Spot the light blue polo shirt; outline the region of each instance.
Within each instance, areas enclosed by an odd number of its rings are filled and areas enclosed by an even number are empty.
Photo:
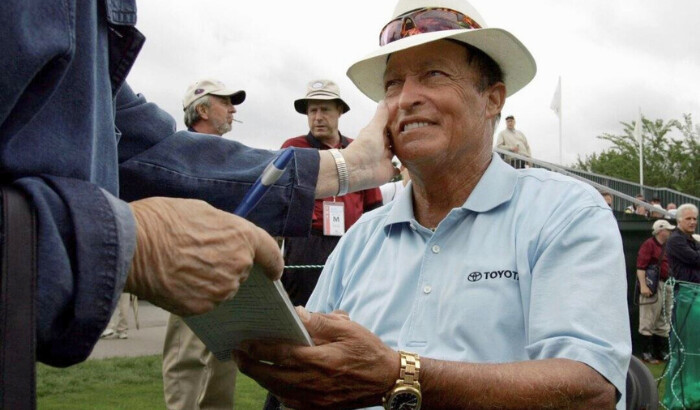
[[[626,294],[627,285],[621,239],[616,220],[598,192],[591,187],[568,177],[539,169],[515,170],[494,154],[491,164],[463,206],[451,210],[433,233],[414,219],[411,184],[392,202],[363,216],[343,237],[329,259],[307,306],[310,311],[330,312],[339,308],[348,312],[351,319],[368,328],[392,348],[412,351],[429,358],[455,361],[496,363],[553,358],[567,358],[585,363],[599,372],[623,394],[631,350],[631,341]],[[617,407],[625,408],[624,394]]]

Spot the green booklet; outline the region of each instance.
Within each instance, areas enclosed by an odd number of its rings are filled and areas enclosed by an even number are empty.
[[[183,318],[192,331],[198,336],[211,352],[221,361],[231,360],[231,352],[244,340],[283,340],[301,345],[314,345],[296,312],[287,294],[279,280],[273,281],[263,274],[257,264],[252,270],[247,280],[241,285],[237,294],[231,299],[221,304],[211,311],[204,314]]]

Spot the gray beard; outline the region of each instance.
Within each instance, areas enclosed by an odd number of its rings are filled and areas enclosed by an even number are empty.
[[[223,135],[231,131],[232,127],[232,124],[227,123],[229,122],[224,122],[219,125],[216,128],[219,135]]]

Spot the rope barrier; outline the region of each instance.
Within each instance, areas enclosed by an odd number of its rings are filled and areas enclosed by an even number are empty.
[[[292,270],[296,269],[323,269],[324,265],[287,265],[283,268],[286,269]]]

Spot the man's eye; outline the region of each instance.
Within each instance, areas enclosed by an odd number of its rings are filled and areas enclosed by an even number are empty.
[[[390,80],[385,82],[385,91],[398,86],[399,85],[399,81],[397,80]]]
[[[432,70],[427,72],[427,77],[432,77],[445,76],[447,75],[443,72],[438,70]]]

